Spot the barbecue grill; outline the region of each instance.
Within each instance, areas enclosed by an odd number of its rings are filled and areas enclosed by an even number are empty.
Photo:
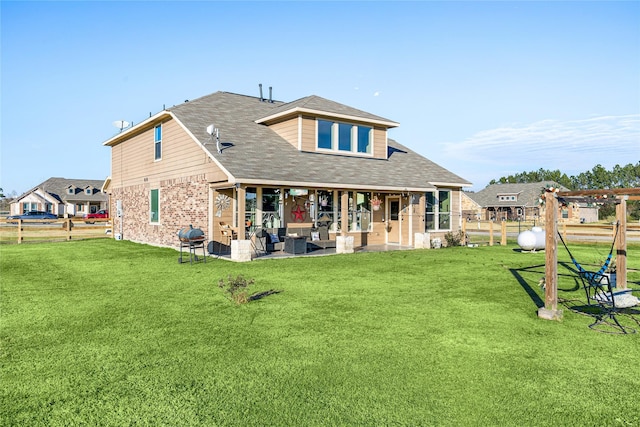
[[[179,230],[177,234],[180,241],[180,255],[178,260],[179,264],[187,261],[183,261],[183,247],[189,250],[189,259],[190,263],[196,262],[202,260],[206,263],[205,244],[205,236],[203,231],[190,225],[189,227],[185,227]],[[196,249],[201,248],[203,254],[202,259],[199,259],[196,253]]]

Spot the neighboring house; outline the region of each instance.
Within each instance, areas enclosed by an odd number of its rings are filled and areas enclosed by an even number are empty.
[[[545,188],[550,187],[558,188],[562,191],[568,191],[568,189],[552,181],[545,182],[510,184],[493,184],[480,191],[473,193],[469,192],[464,194],[468,199],[468,203],[464,205],[463,212],[469,219],[497,220],[535,220],[544,216],[544,207],[541,203],[541,196]],[[598,220],[598,209],[596,205],[589,203],[585,200],[571,200],[568,204],[560,204],[558,215],[559,222],[593,222]]]
[[[108,195],[101,190],[104,182],[100,180],[70,179],[53,177],[47,180],[14,199],[10,208],[11,215],[17,215],[34,210],[50,212],[61,217],[68,217],[81,216],[87,213],[93,213],[99,210],[108,208]]]
[[[461,189],[469,182],[389,138],[388,129],[399,126],[396,122],[316,96],[310,96],[288,103],[224,92],[216,93],[166,109],[104,142],[111,149],[112,171],[108,187],[113,206],[115,237],[157,245],[175,247],[179,244],[177,234],[182,227],[191,225],[204,231],[209,241],[228,246],[230,237],[243,239],[257,227],[268,228],[327,226],[332,239],[337,235],[353,235],[355,247],[376,244],[413,245],[415,233],[431,232],[437,236],[460,229],[461,220]]]

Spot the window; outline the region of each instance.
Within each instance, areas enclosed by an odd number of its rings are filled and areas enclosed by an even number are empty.
[[[281,225],[282,209],[282,205],[280,202],[280,197],[281,193],[279,189],[273,188],[263,188],[262,195],[262,223],[265,228],[279,228]]]
[[[155,155],[154,159],[156,160],[160,160],[162,156],[162,125],[160,124],[155,127],[154,138],[155,143],[154,145],[155,151]]]
[[[318,148],[333,150],[332,141],[332,129],[333,123],[325,120],[318,120],[318,140],[317,144]]]
[[[349,231],[369,231],[372,224],[370,207],[371,193],[367,192],[354,192],[349,194]]]
[[[336,206],[334,210],[333,192],[321,190],[317,192],[317,224],[321,226],[325,226],[334,231],[339,230],[339,223],[335,222],[338,215],[338,206]]]
[[[38,210],[38,206],[37,203],[24,202],[23,205],[23,213],[27,213],[26,212]]]
[[[373,129],[366,126],[335,122],[317,119],[317,149],[356,153],[371,154]]]
[[[254,230],[256,227],[257,199],[257,191],[255,187],[247,187],[245,194],[245,226],[247,229],[247,231]]]
[[[159,189],[152,189],[150,192],[150,223],[159,223]]]
[[[85,194],[88,195],[92,195],[93,193],[92,188],[86,188],[85,190]]]
[[[430,192],[426,193],[426,203],[425,224],[426,230],[450,230],[451,226],[451,192],[448,190],[443,190],[436,192]]]
[[[75,188],[73,187],[68,187],[67,190],[67,194],[71,195],[75,194]]]
[[[352,130],[353,126],[342,123],[338,123],[338,149],[341,151],[352,151],[351,136],[352,138]]]

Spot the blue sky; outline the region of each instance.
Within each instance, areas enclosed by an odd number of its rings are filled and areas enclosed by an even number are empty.
[[[1,134],[0,185],[6,193],[21,193],[52,176],[102,180],[110,174],[110,151],[101,144],[119,131],[111,123],[121,119],[136,123],[166,107],[220,90],[258,96],[258,83],[272,87],[275,100],[290,101],[314,94],[400,122],[389,136],[473,183],[473,190],[483,189],[492,178],[543,168],[578,174],[600,164],[607,168],[640,161],[640,2],[114,2],[1,2]]]

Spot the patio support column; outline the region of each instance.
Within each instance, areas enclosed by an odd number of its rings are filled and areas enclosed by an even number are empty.
[[[238,186],[236,190],[237,206],[237,235],[239,240],[246,240],[245,226],[246,204],[246,191],[244,187]]]
[[[619,199],[620,203],[616,205],[616,215],[618,223],[618,229],[616,245],[616,285],[618,289],[627,289],[627,248],[626,237],[627,223],[626,219],[627,201],[628,196],[624,196]]]
[[[545,194],[545,293],[545,306],[538,309],[538,317],[548,320],[558,320],[562,319],[562,310],[558,310],[557,305],[557,280],[558,276],[557,267],[557,224],[558,202],[554,191],[546,191]]]
[[[343,191],[341,197],[341,235],[346,237],[348,229],[348,215],[349,191]]]

